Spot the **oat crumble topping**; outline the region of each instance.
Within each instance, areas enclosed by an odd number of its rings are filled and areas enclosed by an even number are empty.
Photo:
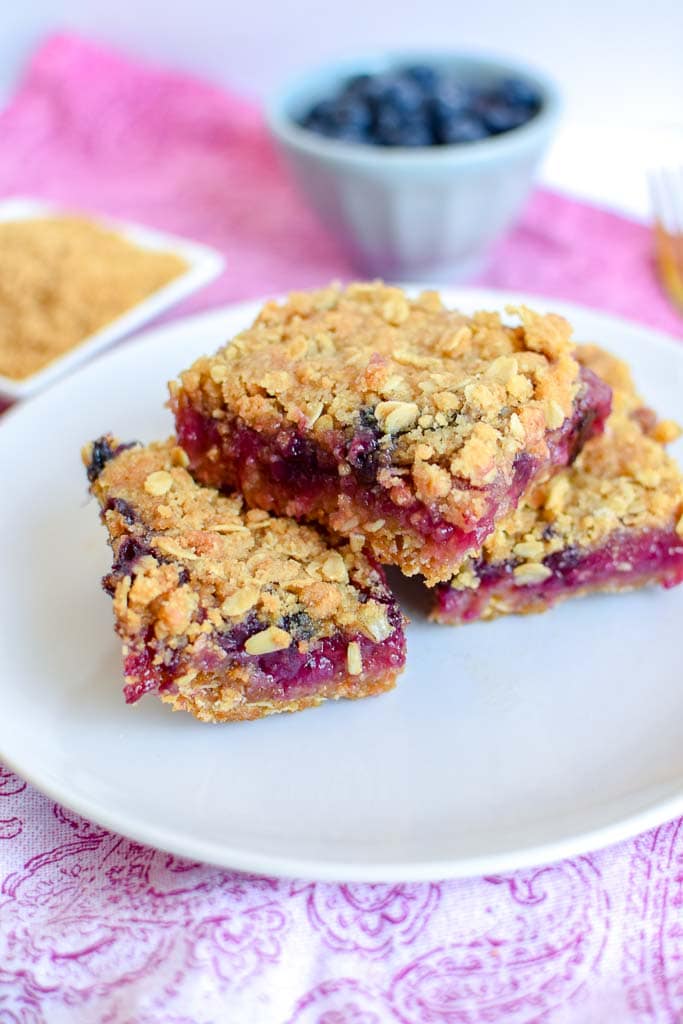
[[[617,531],[624,530],[635,532],[675,526],[683,517],[683,477],[677,464],[662,446],[677,437],[681,431],[672,420],[658,421],[644,406],[625,363],[594,345],[583,345],[578,348],[577,357],[613,388],[613,409],[603,435],[588,442],[572,467],[532,489],[516,510],[503,519],[483,545],[483,552],[466,561],[452,582],[454,589],[476,588],[480,583],[474,566],[481,562],[491,565],[518,560],[519,564],[513,571],[515,582],[522,586],[543,581],[551,572],[542,563],[547,557],[568,548],[587,549],[598,547]]]
[[[268,302],[252,326],[213,356],[200,358],[169,387],[178,437],[189,458],[193,474],[205,484],[240,490],[249,505],[317,523],[367,549],[378,562],[398,565],[405,575],[423,574],[430,584],[449,579],[464,557],[476,551],[499,519],[515,506],[529,482],[572,459],[588,437],[602,429],[610,401],[609,388],[576,362],[569,323],[554,314],[540,315],[523,307],[507,310],[520,321],[517,327],[506,326],[498,313],[480,312],[471,317],[446,309],[435,291],[410,299],[399,289],[376,282],[292,294],[285,303]]]
[[[472,487],[485,487],[501,472],[507,476],[519,451],[545,456],[547,431],[559,427],[570,414],[580,385],[569,323],[555,314],[540,315],[524,307],[515,310],[521,325],[505,327],[497,313],[478,312],[471,318],[445,308],[436,292],[426,291],[412,301],[399,289],[372,282],[290,295],[285,303],[268,302],[253,325],[215,355],[201,358],[181,376],[181,388],[208,411],[226,410],[258,429],[273,430],[290,423],[324,441],[326,432],[355,427],[361,409],[370,410],[383,434],[382,446],[393,449],[392,464],[410,473],[417,496],[456,516],[472,495],[451,485],[455,476]]]
[[[339,630],[358,632],[379,643],[392,632],[385,604],[364,595],[380,583],[379,575],[362,553],[354,553],[346,543],[334,549],[316,529],[257,510],[246,510],[240,495],[225,496],[212,489],[197,485],[184,466],[184,454],[173,441],[129,448],[108,461],[91,487],[103,507],[103,515],[116,556],[118,542],[132,535],[144,536],[149,551],[139,559],[133,579],[127,574],[117,581],[114,598],[117,617],[127,634],[136,634],[149,619],[158,638],[186,637],[196,641],[206,629],[207,620],[216,629],[235,624],[247,614],[255,612],[264,629],[247,640],[247,653],[263,653],[297,644],[302,651],[312,640]],[[286,629],[287,622],[306,623],[306,630]],[[82,451],[87,466],[92,461],[92,445]]]

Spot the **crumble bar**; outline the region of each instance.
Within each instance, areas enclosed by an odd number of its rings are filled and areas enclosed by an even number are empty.
[[[187,457],[172,439],[164,443],[124,445],[107,435],[84,447],[83,454],[92,493],[98,498],[113,553],[113,567],[102,583],[112,598],[117,631],[123,643],[126,700],[131,704],[148,692],[204,721],[251,719],[320,704],[326,699],[363,697],[391,689],[405,662],[404,620],[379,568],[345,544],[331,546],[316,529],[257,510],[247,511],[240,496],[224,496],[195,482],[187,471]]]
[[[664,444],[678,437],[678,428],[670,421],[657,422],[656,415],[642,405],[625,363],[594,346],[581,346],[577,357],[613,387],[614,407],[603,435],[589,441],[572,467],[534,489],[485,542],[482,552],[466,561],[451,583],[436,587],[432,620],[451,625],[515,613],[540,612],[569,597],[604,591],[625,591],[655,583],[669,588],[683,581],[683,477],[676,463],[665,451]]]
[[[365,547],[378,561],[397,565],[407,575],[422,573],[430,584],[450,578],[467,554],[481,548],[481,544],[534,480],[571,461],[587,437],[601,430],[610,407],[609,388],[576,362],[568,322],[554,315],[541,316],[524,307],[517,310],[520,326],[505,327],[498,314],[481,312],[470,318],[445,308],[435,291],[410,299],[399,289],[376,283],[292,294],[284,304],[268,302],[252,326],[213,356],[198,359],[170,388],[178,438],[198,479],[215,487],[240,489],[249,505],[317,522],[349,539],[355,550]]]

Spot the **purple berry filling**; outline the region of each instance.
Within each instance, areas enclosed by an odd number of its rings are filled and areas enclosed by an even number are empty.
[[[112,448],[107,435],[103,435],[92,444],[92,450],[90,456],[90,461],[86,468],[87,477],[91,484],[97,479],[108,461],[116,456],[121,452],[129,448],[133,447],[136,442],[131,442]]]
[[[655,582],[668,589],[683,582],[683,539],[673,531],[654,530],[632,535],[625,533],[615,534],[605,546],[586,551],[571,547],[547,557],[543,563],[553,574],[538,584],[519,586],[514,584],[513,571],[519,560],[492,564],[481,562],[474,564],[473,569],[480,582],[478,589],[457,590],[443,583],[435,588],[435,615],[441,621],[457,624],[474,621],[482,617],[492,599],[503,600],[509,611],[522,613],[550,607],[564,598],[581,593],[613,589],[627,589]]]
[[[350,437],[339,431],[328,433],[321,444],[290,424],[271,434],[260,433],[238,420],[216,422],[183,402],[175,412],[178,438],[188,455],[194,471],[204,484],[241,489],[250,504],[299,518],[323,520],[334,513],[341,497],[348,499],[363,521],[385,520],[386,528],[398,533],[419,533],[426,558],[447,563],[458,560],[469,550],[479,546],[492,531],[498,518],[515,507],[529,484],[546,465],[564,466],[575,458],[587,438],[602,431],[611,406],[611,390],[589,369],[581,368],[584,387],[573,414],[548,437],[549,457],[543,461],[522,451],[514,462],[511,481],[497,481],[487,490],[486,512],[457,524],[445,519],[439,512],[416,499],[407,505],[397,505],[376,479],[380,467],[391,464],[392,448],[379,448],[380,433],[371,410],[361,410],[357,427]],[[341,476],[338,470],[341,464],[352,471]]]
[[[388,604],[388,617],[394,631],[380,644],[362,635],[338,633],[311,643],[309,651],[301,652],[295,643],[288,649],[263,655],[247,655],[243,649],[247,638],[265,627],[254,615],[218,637],[218,645],[213,644],[202,653],[194,656],[191,666],[178,649],[163,665],[154,665],[155,641],[151,634],[145,636],[140,648],[127,654],[124,667],[126,676],[136,678],[136,683],[124,686],[126,703],[135,703],[145,694],[153,691],[166,692],[173,689],[174,679],[191,667],[207,673],[220,675],[221,671],[241,665],[250,668],[249,699],[290,700],[314,694],[316,690],[328,684],[340,683],[348,677],[347,656],[348,644],[353,641],[359,644],[365,678],[379,678],[396,673],[405,663],[405,639],[402,629],[402,616],[396,604]]]

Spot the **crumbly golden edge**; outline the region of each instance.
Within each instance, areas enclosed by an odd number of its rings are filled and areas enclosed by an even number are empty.
[[[568,322],[553,314],[542,316],[522,306],[516,311],[522,324],[515,328],[504,326],[498,313],[479,312],[471,318],[445,308],[436,292],[426,292],[411,300],[400,290],[377,282],[291,295],[285,304],[268,303],[252,326],[214,356],[201,358],[171,386],[172,405],[179,406],[181,395],[201,414],[212,418],[237,417],[254,430],[270,433],[290,424],[324,446],[331,436],[356,429],[360,410],[372,413],[381,433],[380,446],[391,453],[392,471],[382,487],[405,487],[447,519],[457,521],[476,497],[471,488],[484,488],[511,477],[515,458],[523,451],[544,461],[547,454],[547,436],[570,416],[581,385]]]
[[[602,377],[613,388],[614,404],[604,434],[588,441],[574,465],[532,489],[516,509],[501,521],[494,532],[484,543],[482,553],[467,560],[451,582],[456,589],[475,589],[479,584],[475,563],[483,559],[488,565],[516,560],[515,578],[520,586],[542,582],[551,573],[542,563],[545,558],[569,547],[589,549],[601,546],[610,535],[621,530],[636,532],[654,529],[673,529],[683,538],[683,477],[677,464],[662,445],[678,436],[678,429],[672,421],[651,421],[635,388],[626,364],[596,346],[580,346],[577,353],[581,362]]]
[[[540,614],[568,600],[598,594],[615,594],[628,593],[657,582],[657,574],[648,573],[636,579],[631,578],[629,582],[620,583],[614,580],[604,584],[587,586],[554,593],[549,600],[532,589],[520,602],[519,595],[526,595],[525,587],[520,587],[515,590],[515,600],[508,600],[504,592],[491,593],[474,621],[488,622],[507,615],[527,615]],[[437,624],[453,626],[461,624],[435,606],[429,614],[429,620]]]
[[[188,712],[200,720],[206,722],[248,721],[284,712],[294,712],[318,706],[327,700],[348,699],[360,699],[389,691],[395,687],[398,673],[383,673],[381,677],[367,678],[349,677],[342,681],[320,686],[314,695],[285,700],[248,699],[240,689],[227,687],[222,679],[209,680],[207,685],[196,689],[185,687],[179,692],[160,694],[162,701],[171,705],[173,710]]]
[[[144,248],[90,220],[75,215],[0,222],[0,373],[18,381],[33,373],[185,271],[188,264],[176,254]]]
[[[393,633],[385,604],[371,597],[362,602],[360,593],[384,586],[378,573],[363,554],[342,543],[334,547],[316,529],[257,510],[246,510],[239,495],[226,496],[195,483],[185,467],[188,459],[171,437],[168,441],[124,450],[106,464],[91,488],[101,505],[115,556],[124,540],[142,529],[149,550],[136,561],[133,572],[117,580],[114,596],[114,609],[122,638],[135,638],[149,626],[166,647],[182,646],[189,655],[205,646],[207,634],[236,625],[253,613],[265,628],[247,641],[247,653],[262,654],[296,644],[301,651],[308,650],[308,640],[297,640],[281,625],[286,616],[304,617],[314,633],[313,641],[338,631],[363,635],[378,643]],[[129,503],[136,515],[139,526],[128,524],[121,510],[105,507],[113,498]],[[83,452],[84,463],[89,466],[93,446],[87,445]],[[111,438],[112,450],[119,443]]]
[[[405,521],[398,517],[402,506],[396,505],[396,517],[383,510],[381,518],[376,518],[372,508],[353,502],[347,495],[339,494],[332,509],[317,505],[307,515],[308,519],[319,523],[338,537],[347,537],[351,548],[357,551],[366,550],[377,563],[397,565],[405,576],[423,575],[428,587],[447,580],[452,576],[453,567],[462,561],[463,554],[453,551],[449,562],[443,543],[439,540],[430,540],[420,533],[407,531]],[[244,469],[241,484],[247,501],[256,507],[265,504],[266,496],[272,500],[273,492],[269,479],[264,475],[258,462],[254,461]],[[479,513],[490,509],[490,498],[485,503],[483,495]],[[278,505],[277,510],[281,512],[296,511],[290,507]],[[297,496],[294,491],[291,504],[296,505]]]

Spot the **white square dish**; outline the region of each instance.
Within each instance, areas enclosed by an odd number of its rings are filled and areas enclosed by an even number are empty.
[[[140,247],[170,252],[182,257],[188,268],[177,277],[142,300],[34,373],[17,381],[0,374],[0,396],[13,400],[26,398],[44,389],[91,358],[98,353],[159,315],[218,276],[226,263],[218,251],[205,245],[129,222],[79,211],[93,220]],[[0,202],[0,223],[75,212],[65,207],[44,201],[17,197]]]

